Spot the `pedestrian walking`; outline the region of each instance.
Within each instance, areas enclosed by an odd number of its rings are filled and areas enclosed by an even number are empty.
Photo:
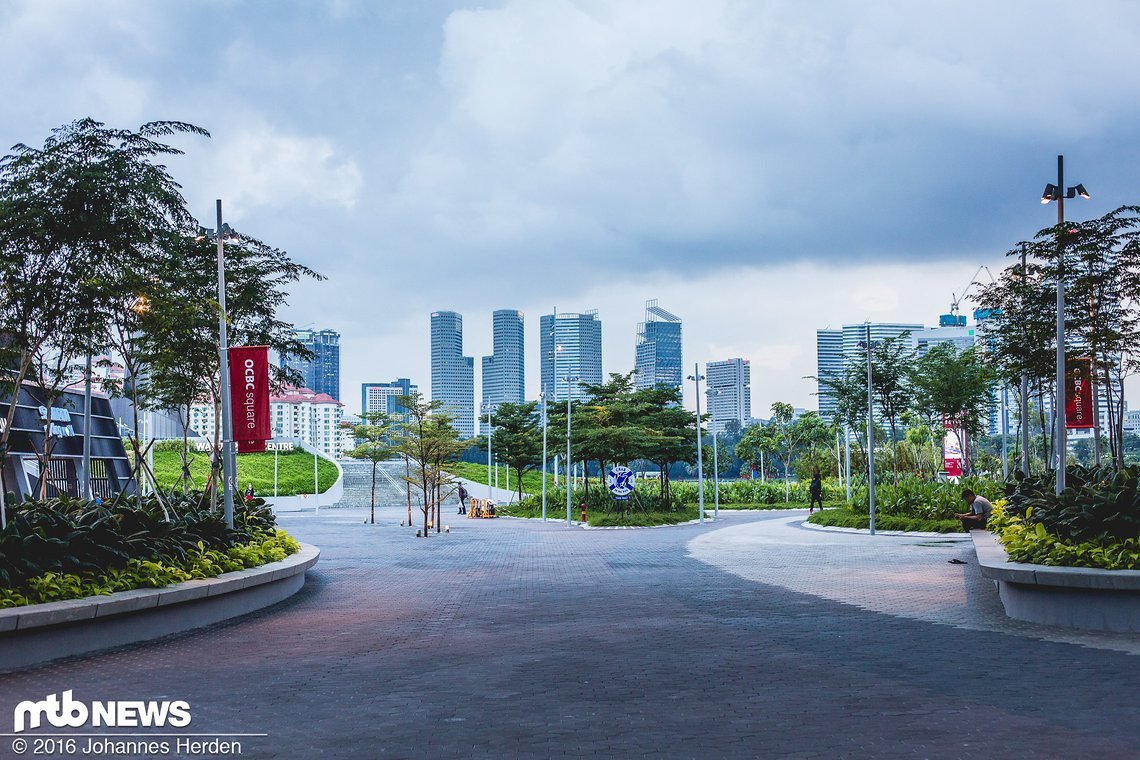
[[[817,501],[821,511],[823,507],[821,478],[819,472],[815,471],[809,486],[809,493],[810,499],[809,510],[809,514],[813,513]]]
[[[458,514],[467,514],[467,507],[466,502],[469,495],[464,486],[460,483],[458,490],[458,495],[460,502],[460,508]]]

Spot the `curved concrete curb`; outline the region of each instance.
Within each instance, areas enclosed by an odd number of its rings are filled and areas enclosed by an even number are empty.
[[[0,610],[0,671],[7,671],[39,664],[55,659],[93,652],[203,627],[266,607],[288,598],[304,585],[305,572],[319,561],[320,549],[302,543],[299,551],[281,561],[245,570],[226,573],[211,579],[193,580],[158,589],[137,589],[106,595]]]
[[[1140,633],[1140,570],[1108,570],[1096,568],[1064,567],[1012,562],[995,534],[983,530],[975,530],[970,533],[983,577],[994,580],[1007,615],[1018,620],[1090,630],[1100,630],[1128,633]]]
[[[876,529],[876,535],[941,538],[964,540],[969,538],[969,534],[960,532],[946,533],[915,531],[885,530]],[[823,526],[808,522],[805,518],[798,526],[804,529],[829,532],[870,535],[869,529],[862,529],[834,526]]]

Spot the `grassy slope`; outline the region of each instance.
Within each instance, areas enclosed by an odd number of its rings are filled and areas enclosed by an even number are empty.
[[[278,469],[278,494],[284,496],[313,493],[313,456],[305,452],[279,452]],[[252,482],[256,496],[272,496],[274,479],[274,454],[270,452],[237,455],[239,488],[243,491]],[[180,487],[181,464],[178,453],[171,451],[157,451],[154,455],[154,466],[156,478],[164,487],[173,488]],[[209,469],[209,457],[204,453],[191,453],[191,470],[194,485],[200,488],[206,483]],[[323,458],[318,458],[318,475],[321,492],[325,491],[333,485],[337,476],[336,465]]]

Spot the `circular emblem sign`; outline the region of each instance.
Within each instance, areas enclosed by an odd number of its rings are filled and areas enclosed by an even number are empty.
[[[634,490],[634,472],[628,467],[619,465],[609,469],[607,476],[607,486],[616,500],[621,500],[628,499]]]

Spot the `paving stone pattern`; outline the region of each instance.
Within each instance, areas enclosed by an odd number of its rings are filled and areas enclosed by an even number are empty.
[[[203,631],[0,677],[0,731],[10,731],[13,704],[73,688],[77,700],[184,699],[190,702],[196,732],[266,732],[268,737],[243,740],[243,758],[633,757],[1059,757],[1135,757],[1140,746],[1140,658],[1111,649],[1044,639],[1052,630],[983,624],[968,628],[971,604],[946,621],[912,620],[905,599],[886,610],[845,603],[821,586],[793,590],[795,575],[818,579],[833,561],[847,575],[879,556],[888,560],[877,584],[907,583],[930,572],[917,548],[896,552],[885,542],[868,554],[809,545],[801,557],[779,514],[724,514],[718,524],[635,531],[583,531],[552,521],[450,519],[451,534],[420,539],[398,525],[403,508],[382,507],[377,526],[365,524],[366,508],[285,515],[283,526],[324,553],[302,593],[274,608]],[[772,520],[777,541],[757,542],[755,525]],[[960,596],[962,577],[949,576],[946,595]],[[933,549],[941,563],[966,549]],[[748,552],[772,557],[764,565],[748,565]],[[925,581],[919,603],[940,591]]]

